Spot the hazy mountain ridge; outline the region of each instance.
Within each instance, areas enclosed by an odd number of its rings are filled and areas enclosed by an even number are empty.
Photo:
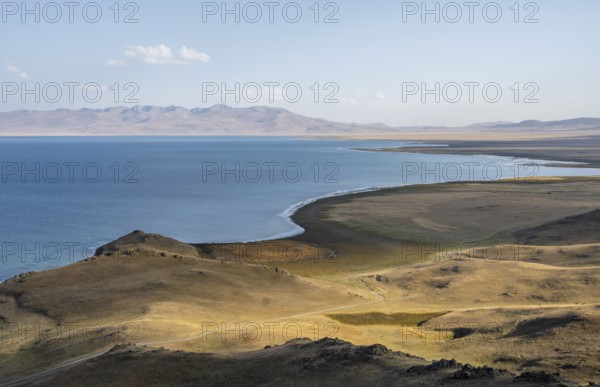
[[[265,107],[234,108],[223,105],[216,105],[210,108],[199,108],[189,109],[174,106],[164,107],[153,106],[115,107],[104,109],[84,109],[76,110],[62,109],[51,111],[31,111],[23,110],[0,114],[0,135],[289,135],[391,132],[395,130],[380,124],[373,125],[347,124],[333,122],[322,119],[310,118],[293,113],[285,109]]]
[[[524,131],[546,131],[571,130],[600,131],[600,118],[581,118],[547,122],[531,120],[518,123],[498,122],[474,124],[466,127],[458,128],[435,126],[392,127],[380,123],[372,124],[342,123],[303,116],[282,108],[276,108],[261,106],[246,108],[235,108],[224,105],[216,105],[209,108],[195,108],[191,109],[175,106],[162,107],[156,106],[112,107],[104,109],[59,109],[51,111],[40,111],[22,110],[0,113],[0,135],[198,135],[325,135],[348,134],[387,134],[413,132],[446,131]]]
[[[518,129],[527,128],[534,129],[532,128],[541,129],[560,129],[566,127],[576,129],[582,129],[586,130],[591,129],[596,129],[600,128],[600,118],[576,118],[557,121],[549,121],[529,120],[518,123],[503,123],[490,127],[493,129]]]

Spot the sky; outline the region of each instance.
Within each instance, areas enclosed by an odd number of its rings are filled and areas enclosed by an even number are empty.
[[[442,125],[459,126],[478,122],[564,119],[578,117],[600,117],[600,51],[598,47],[600,2],[596,0],[517,2],[512,0],[493,2],[443,1],[411,2],[374,0],[310,1],[204,2],[198,1],[132,2],[111,0],[92,2],[1,2],[0,67],[2,90],[0,111],[96,108],[143,105],[205,107],[223,103],[237,108],[263,105],[284,108],[303,115],[344,122],[383,123],[392,126]]]

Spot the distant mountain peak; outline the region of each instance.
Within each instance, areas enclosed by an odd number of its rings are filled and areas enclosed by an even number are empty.
[[[233,108],[227,105],[223,104],[217,104],[215,105],[214,105],[207,110],[212,111],[221,111],[232,110]]]

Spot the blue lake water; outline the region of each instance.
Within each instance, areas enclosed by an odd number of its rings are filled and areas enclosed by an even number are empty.
[[[295,234],[303,231],[286,216],[300,204],[322,196],[372,187],[465,180],[489,180],[533,175],[600,175],[600,170],[575,168],[539,167],[527,166],[527,161],[493,156],[458,156],[354,151],[350,148],[376,148],[411,145],[400,142],[299,140],[288,138],[220,138],[176,137],[140,138],[114,137],[106,138],[0,138],[0,281],[19,273],[64,265],[91,255],[96,247],[137,229],[165,235],[187,242],[218,242],[251,241]]]

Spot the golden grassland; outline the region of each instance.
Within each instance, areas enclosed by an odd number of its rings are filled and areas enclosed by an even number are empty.
[[[0,349],[0,378],[7,380],[61,365],[79,357],[90,362],[117,344],[129,343],[199,353],[238,354],[280,344],[301,336],[312,340],[335,336],[359,345],[383,344],[390,348],[430,359],[451,358],[477,365],[492,365],[518,372],[537,371],[558,372],[577,382],[600,381],[600,243],[599,212],[600,178],[568,178],[486,183],[457,183],[397,188],[321,200],[300,210],[293,219],[308,231],[290,239],[249,244],[189,245],[161,236],[135,232],[100,249],[95,257],[69,266],[15,278],[0,285],[0,319],[3,343]]]
[[[448,312],[408,313],[401,312],[397,313],[367,312],[369,313],[343,314],[329,314],[328,317],[341,323],[349,325],[385,325],[408,326],[418,326],[432,319],[446,314]]]

